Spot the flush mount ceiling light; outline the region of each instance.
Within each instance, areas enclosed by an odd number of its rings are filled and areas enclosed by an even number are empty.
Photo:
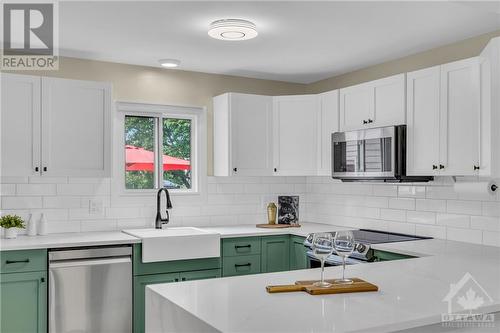
[[[255,24],[251,22],[246,20],[236,19],[223,19],[212,22],[209,27],[208,34],[211,37],[216,39],[232,41],[238,41],[252,39],[258,35]]]
[[[163,59],[159,60],[159,62],[162,67],[169,68],[175,68],[179,66],[180,65],[180,61],[176,59]]]

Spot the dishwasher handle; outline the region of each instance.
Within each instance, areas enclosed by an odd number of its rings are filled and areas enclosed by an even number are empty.
[[[105,265],[127,263],[131,263],[132,261],[130,256],[124,256],[126,257],[104,258],[97,258],[78,260],[71,260],[53,261],[49,262],[49,269],[56,268],[75,267],[82,266]]]

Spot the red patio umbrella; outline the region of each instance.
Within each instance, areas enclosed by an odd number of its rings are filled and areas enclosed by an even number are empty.
[[[154,152],[147,150],[143,148],[130,145],[125,145],[126,150],[125,155],[126,161],[126,171],[154,171]],[[190,170],[190,161],[166,155],[163,155],[163,171],[178,170]]]

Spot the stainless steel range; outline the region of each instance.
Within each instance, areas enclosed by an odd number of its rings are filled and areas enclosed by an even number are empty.
[[[346,264],[353,264],[366,263],[380,260],[376,252],[372,249],[371,245],[374,244],[413,241],[425,239],[431,239],[431,237],[426,237],[380,231],[367,229],[361,229],[357,230],[353,230],[353,233],[356,244],[355,245],[355,249],[346,261]],[[325,260],[325,266],[335,266],[342,265],[342,258],[336,254],[335,251]],[[307,255],[309,262],[309,267],[313,268],[320,267],[320,262],[314,255],[311,250],[307,251]],[[312,248],[312,242],[313,234],[309,234],[304,241],[304,245],[310,249]],[[331,232],[332,236],[334,236],[336,232]]]

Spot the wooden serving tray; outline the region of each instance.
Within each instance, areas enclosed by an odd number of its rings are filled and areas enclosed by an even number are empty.
[[[300,225],[298,224],[291,225],[289,224],[257,224],[256,227],[259,228],[272,228],[270,229],[277,228],[287,228],[296,227],[300,227]]]
[[[334,294],[345,293],[364,292],[377,291],[379,290],[378,286],[377,286],[359,278],[351,278],[354,282],[350,284],[343,284],[335,283],[335,280],[324,280],[330,283],[332,283],[332,287],[325,288],[313,286],[313,283],[318,281],[317,280],[303,281],[298,281],[293,285],[281,285],[267,286],[266,289],[268,293],[295,292],[300,291],[304,291],[312,295]]]

